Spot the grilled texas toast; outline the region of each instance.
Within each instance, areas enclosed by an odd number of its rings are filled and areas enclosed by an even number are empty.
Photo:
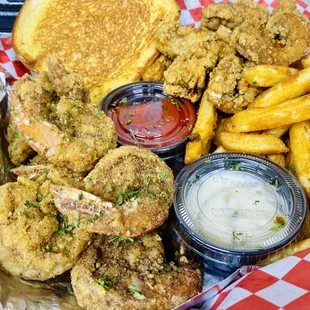
[[[20,60],[29,68],[38,73],[43,70],[44,59],[50,54],[56,55],[64,64],[68,71],[80,73],[84,78],[85,82],[91,93],[91,98],[94,103],[98,103],[107,92],[121,85],[139,79],[145,67],[155,59],[157,52],[153,36],[163,22],[177,20],[179,16],[179,8],[174,0],[46,0],[27,0],[18,15],[13,30],[13,43],[15,51]]]

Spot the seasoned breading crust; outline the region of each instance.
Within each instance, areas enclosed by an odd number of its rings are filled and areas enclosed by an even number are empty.
[[[12,274],[30,280],[46,280],[54,277],[72,268],[80,256],[91,240],[91,234],[83,231],[75,230],[78,225],[78,218],[60,216],[53,204],[49,192],[49,182],[45,182],[40,186],[36,183],[27,179],[19,178],[18,183],[8,183],[0,187],[0,262],[3,268]]]
[[[164,252],[160,236],[153,233],[134,240],[121,240],[109,237],[98,236],[75,266],[71,272],[72,284],[79,305],[89,310],[137,310],[167,310],[175,307],[201,291],[201,277],[200,270],[188,265],[180,267],[164,264]]]

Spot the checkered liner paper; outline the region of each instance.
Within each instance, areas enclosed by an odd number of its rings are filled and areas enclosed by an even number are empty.
[[[177,308],[177,310],[195,309],[212,310],[219,309],[224,310],[272,310],[276,309],[291,310],[310,310],[310,248],[298,254],[289,257],[259,269],[255,266],[246,266],[241,268],[224,280],[215,285],[210,288],[206,289],[200,294]],[[8,78],[8,82],[11,83],[16,79],[24,74],[29,72],[15,56],[10,37],[0,39],[0,71],[6,72]],[[224,2],[220,0],[177,0],[181,10],[181,15],[180,20],[182,25],[199,26],[202,15],[202,11],[203,7],[211,3]],[[297,0],[298,9],[303,13],[310,18],[310,0]],[[269,0],[254,0],[267,7],[270,12],[278,5],[277,1]]]

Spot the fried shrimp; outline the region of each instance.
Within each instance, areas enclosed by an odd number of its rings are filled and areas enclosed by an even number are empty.
[[[0,187],[0,263],[5,270],[14,275],[19,276],[25,279],[43,281],[54,277],[72,268],[90,241],[91,239],[91,234],[84,231],[80,231],[76,229],[79,224],[76,218],[59,214],[52,201],[49,191],[50,182],[46,182],[40,185],[37,183],[24,178],[19,178],[17,183],[8,183]]]
[[[232,114],[241,111],[247,107],[249,103],[251,103],[259,93],[259,89],[248,84],[243,77],[244,64],[240,58],[231,54],[221,60],[216,68],[211,72],[207,92],[207,97],[209,101],[215,105],[215,107],[224,112]]]
[[[70,188],[53,186],[56,207],[65,215],[79,212],[81,219],[81,229],[102,234],[129,237],[135,237],[153,230],[163,224],[166,219],[173,200],[174,190],[172,170],[158,156],[147,150],[132,146],[123,146],[108,153],[85,178],[85,192]]]
[[[251,19],[247,20],[233,31],[233,35],[237,51],[243,56],[256,63],[262,64],[283,65],[287,66],[295,62],[301,58],[308,49],[310,42],[310,32],[309,23],[302,17],[298,14],[285,12],[276,14],[270,17],[266,26],[261,24],[257,19]]]
[[[266,24],[268,19],[268,9],[252,1],[248,0],[239,0],[232,4],[228,3],[210,4],[203,9],[203,13],[201,25],[203,29],[204,28],[216,31],[222,25],[230,29],[234,29],[241,24],[247,19],[257,18],[261,24]]]
[[[107,116],[100,114],[85,101],[87,97],[85,88],[80,89],[83,85],[77,76],[66,75],[72,78],[61,75],[60,64],[51,58],[53,63],[56,68],[54,74],[52,69],[36,78],[25,76],[15,83],[11,96],[12,106],[14,107],[16,123],[18,129],[26,140],[29,146],[37,152],[45,156],[53,164],[66,167],[76,172],[85,172],[90,170],[100,158],[106,154],[110,148],[116,148],[116,142],[117,138],[113,122]]]
[[[166,310],[174,308],[200,292],[202,282],[199,268],[189,265],[178,267],[172,264],[164,265],[164,251],[161,239],[158,234],[149,234],[137,239],[124,239],[99,236],[83,255],[71,272],[72,286],[79,305],[88,310],[123,310],[127,309],[136,310]]]

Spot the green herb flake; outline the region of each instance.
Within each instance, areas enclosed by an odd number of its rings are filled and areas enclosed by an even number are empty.
[[[286,224],[286,220],[281,216],[276,216],[275,220],[274,221],[275,225],[269,230],[274,231],[276,232],[283,228]]]
[[[165,200],[169,199],[168,198],[168,194],[164,192],[161,192],[160,194],[160,198],[164,199]]]
[[[113,190],[111,184],[108,182],[105,187],[105,193],[111,193]]]
[[[139,300],[142,300],[146,298],[145,296],[140,293],[142,292],[141,289],[131,284],[131,285],[128,286],[129,291],[133,294],[133,297]]]
[[[33,300],[33,303],[38,304],[45,304],[48,302],[46,300],[42,299],[40,300]]]
[[[92,178],[88,177],[85,179],[86,184],[87,183],[91,183],[92,182]]]
[[[232,170],[235,171],[239,171],[242,166],[242,164],[240,163],[235,163],[237,164],[233,164],[231,167]]]
[[[78,195],[78,199],[81,200],[83,199],[83,193],[81,193]]]
[[[17,139],[22,138],[22,133],[18,131],[18,132],[15,133],[15,138]]]
[[[57,232],[57,234],[61,235],[65,235],[72,234],[74,229],[77,227],[75,224],[71,225],[68,224],[68,217],[65,215],[59,213],[57,216],[58,222],[59,222],[59,226]]]
[[[26,201],[25,206],[28,208],[41,208],[39,206],[29,201]]]
[[[263,251],[265,248],[262,246],[257,246],[256,249],[259,250]]]
[[[294,164],[291,164],[290,166],[290,170],[294,173],[296,173],[296,169]]]
[[[160,173],[160,178],[163,180],[167,178],[167,173],[163,171]]]
[[[71,296],[74,296],[74,292],[72,287],[70,284],[67,288],[67,294]]]
[[[254,200],[256,201],[252,204],[256,205],[261,201],[257,200]]]
[[[8,164],[4,164],[2,167],[2,172],[6,174],[9,174],[11,169],[11,166]]]
[[[257,81],[255,80],[253,80],[253,85],[256,85],[257,83]]]
[[[243,235],[243,233],[234,231],[232,232],[233,240],[237,240],[236,239],[240,241],[242,240],[239,238],[239,237]]]
[[[16,206],[12,206],[12,212],[15,212],[16,208]]]
[[[38,202],[41,202],[44,198],[44,196],[40,194],[38,194],[36,198],[37,203]]]
[[[135,114],[134,112],[130,112],[130,116],[132,117],[136,115]]]
[[[105,114],[104,111],[101,110],[97,112],[97,115],[104,115]]]
[[[131,123],[132,121],[132,120],[128,118],[129,119],[125,119],[125,124],[127,125]]]
[[[144,182],[144,185],[148,186],[150,184],[151,180],[150,176],[145,176],[144,179],[143,184]]]
[[[55,252],[58,250],[58,247],[54,246],[51,246],[47,245],[42,248],[42,249],[44,253]]]
[[[97,283],[107,290],[110,289],[116,285],[118,281],[117,278],[117,276],[113,276],[107,275],[105,277],[100,279],[96,280]]]
[[[74,178],[74,183],[78,183],[79,182],[79,178]]]
[[[110,241],[114,243],[114,248],[119,248],[120,244],[123,243],[133,243],[134,241],[134,239],[130,238],[125,238],[121,236],[114,236],[116,237],[112,237]]]
[[[139,190],[129,190],[125,188],[124,188],[120,194],[116,202],[117,205],[121,205],[127,201],[128,200],[136,200],[139,194]]]
[[[32,218],[30,214],[26,211],[23,212],[24,216],[28,219],[31,219]]]
[[[127,97],[122,98],[119,102],[120,104],[125,103],[129,102],[128,101]]]

